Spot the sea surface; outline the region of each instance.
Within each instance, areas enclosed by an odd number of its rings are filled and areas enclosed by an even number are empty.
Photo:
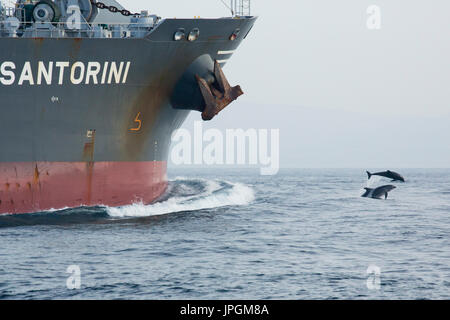
[[[364,187],[392,183],[376,176],[369,181],[363,169],[285,169],[275,176],[260,176],[258,169],[170,169],[168,192],[158,203],[151,205],[136,204],[121,208],[80,208],[26,215],[0,216],[0,299],[450,299],[450,169],[397,169],[406,177],[407,183],[394,183],[397,187],[386,200],[360,198]]]

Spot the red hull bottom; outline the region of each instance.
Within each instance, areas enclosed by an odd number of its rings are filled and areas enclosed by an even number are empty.
[[[18,162],[14,163],[0,163],[0,214],[28,213],[72,207],[104,205],[111,206],[120,206],[138,202],[151,203],[165,192],[167,185],[166,171],[167,167],[167,162],[97,162],[93,163],[85,162]]]

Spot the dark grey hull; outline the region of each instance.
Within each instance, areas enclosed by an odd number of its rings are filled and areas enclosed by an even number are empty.
[[[86,205],[103,205],[118,206],[138,202],[151,203],[163,193],[167,185],[167,159],[173,130],[179,128],[191,110],[201,111],[206,106],[194,75],[211,82],[214,61],[230,57],[229,51],[235,50],[252,27],[255,18],[236,19],[187,20],[175,19],[165,20],[144,39],[0,38],[0,213],[21,213]],[[179,27],[188,31],[194,28],[201,30],[198,41],[174,41],[174,34]],[[229,38],[237,28],[241,30],[238,38],[232,42]]]
[[[0,62],[13,60],[16,65],[16,82],[12,85],[0,85],[0,162],[51,161],[86,161],[83,151],[89,130],[95,130],[95,149],[93,155],[93,161],[166,161],[172,132],[181,125],[190,110],[174,109],[171,103],[174,88],[191,64],[197,61],[195,73],[203,75],[213,70],[213,60],[223,57],[218,55],[219,51],[235,50],[256,20],[252,19],[166,20],[145,39],[38,39],[0,38]],[[76,85],[70,82],[70,67],[65,70],[63,85],[58,84],[59,73],[54,66],[51,86],[42,81],[40,85],[36,84],[38,61],[46,65],[50,62],[68,62],[72,65],[77,62],[83,62],[85,66],[94,60],[102,65],[106,62],[130,62],[126,83],[103,83],[94,84],[92,78],[89,84],[84,81]],[[194,42],[183,41],[179,42],[173,41],[173,34],[179,27],[188,30],[199,28],[201,32],[200,38]],[[17,85],[22,67],[27,60],[31,62],[34,85],[27,81]],[[241,31],[239,37],[234,42],[227,39],[238,27]],[[129,130],[140,126],[135,120],[141,121],[140,131]]]

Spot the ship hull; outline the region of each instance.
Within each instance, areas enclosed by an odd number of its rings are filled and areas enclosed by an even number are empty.
[[[8,182],[4,183],[0,192],[1,201],[0,205],[1,211],[13,214],[16,213],[35,212],[73,207],[102,205],[111,206],[121,206],[133,203],[151,203],[161,195],[167,187],[166,168],[166,162],[158,161],[146,162],[55,162],[3,163],[1,167],[1,179]]]
[[[219,53],[235,51],[256,20],[250,19],[166,19],[144,39],[0,38],[0,69],[0,213],[25,213],[70,207],[103,205],[120,206],[136,202],[151,203],[163,194],[167,185],[167,161],[173,131],[180,127],[192,109],[202,111],[198,100],[201,95],[195,85],[194,73],[206,78],[214,67],[214,61],[230,57]],[[187,30],[199,28],[202,36],[195,42],[173,41],[173,33],[180,28]],[[237,29],[241,29],[241,37],[231,42],[228,37]],[[188,88],[176,93],[176,106],[173,100],[175,87]],[[189,69],[188,85],[180,85]]]

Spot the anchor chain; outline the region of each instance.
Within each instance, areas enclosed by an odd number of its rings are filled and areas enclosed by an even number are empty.
[[[113,13],[119,13],[123,15],[124,16],[139,16],[140,14],[141,13],[136,13],[132,14],[130,11],[125,9],[121,10],[114,6],[108,6],[105,4],[101,2],[95,2],[92,0],[91,0],[91,4],[99,9],[104,9],[108,10]]]

